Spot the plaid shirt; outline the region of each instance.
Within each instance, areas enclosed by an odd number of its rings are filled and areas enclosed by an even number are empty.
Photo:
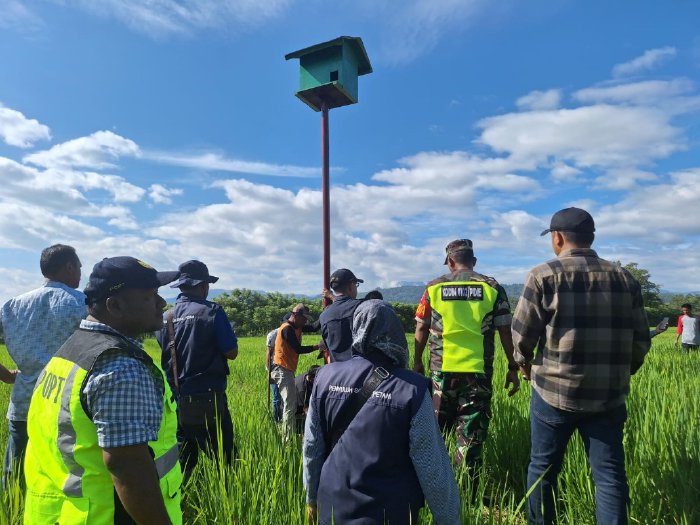
[[[156,373],[145,364],[120,350],[114,349],[105,352],[97,359],[83,390],[87,400],[87,407],[92,415],[97,432],[98,444],[101,448],[110,448],[134,445],[156,440],[159,432],[163,411],[163,396],[164,384],[162,374]],[[83,320],[80,325],[81,329],[108,331],[121,335],[111,327],[100,323]],[[139,341],[127,338],[134,346],[143,347]]]
[[[531,377],[533,387],[548,404],[557,408],[570,411],[601,412],[623,404],[629,391],[630,376],[640,367],[650,346],[648,323],[644,309],[640,286],[629,273],[617,264],[599,258],[594,250],[580,248],[560,253],[559,257],[538,266],[531,270],[515,312],[512,326],[516,361],[520,364],[532,364]],[[534,349],[537,344],[539,350],[535,356]]]

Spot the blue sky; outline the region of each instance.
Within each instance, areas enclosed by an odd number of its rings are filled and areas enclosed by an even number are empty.
[[[320,117],[293,96],[298,84],[298,61],[284,61],[286,53],[342,35],[362,36],[375,72],[360,78],[360,104],[331,111],[332,267],[350,267],[370,287],[427,281],[443,272],[444,245],[453,238],[473,238],[480,270],[505,283],[522,282],[529,268],[551,256],[548,238],[539,236],[554,211],[573,204],[587,208],[597,221],[596,249],[605,258],[639,263],[667,290],[700,290],[700,7],[695,1],[596,1],[330,0],[148,1],[126,0],[0,0],[0,271],[2,300],[41,284],[38,259],[41,248],[57,242],[75,245],[84,264],[83,286],[92,265],[105,256],[134,255],[163,270],[191,258],[203,260],[221,279],[216,288],[240,287],[316,294],[322,286]]]

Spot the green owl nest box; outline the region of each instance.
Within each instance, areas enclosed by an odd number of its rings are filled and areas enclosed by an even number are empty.
[[[342,36],[333,40],[305,48],[285,55],[285,60],[300,58],[300,89],[296,92],[296,96],[316,111],[320,111],[324,102],[328,109],[353,104],[358,101],[358,76],[371,73],[372,68],[361,38],[355,37]]]

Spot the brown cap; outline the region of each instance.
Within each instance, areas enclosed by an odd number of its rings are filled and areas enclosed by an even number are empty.
[[[299,303],[292,308],[292,314],[296,316],[303,316],[307,322],[312,322],[315,320],[310,316],[310,312],[307,306],[306,307],[303,303]]]
[[[462,251],[473,251],[473,242],[469,239],[459,239],[450,242],[446,247],[446,255],[444,263],[446,265],[448,261],[448,257],[454,253]]]

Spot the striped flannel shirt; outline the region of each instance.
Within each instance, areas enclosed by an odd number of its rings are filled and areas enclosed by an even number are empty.
[[[643,304],[640,286],[630,274],[618,264],[599,258],[594,250],[578,248],[560,253],[559,257],[533,268],[527,278],[523,292],[515,311],[512,326],[516,362],[520,364],[532,364],[531,379],[533,387],[549,405],[563,410],[582,412],[598,412],[608,410],[624,403],[629,390],[630,377],[641,366],[650,346],[649,327]]]

